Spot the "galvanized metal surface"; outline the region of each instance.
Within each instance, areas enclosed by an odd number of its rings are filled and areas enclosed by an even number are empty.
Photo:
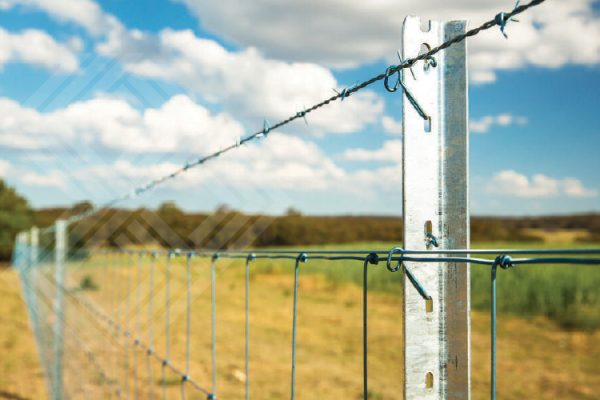
[[[435,55],[436,67],[418,61],[412,68],[412,73],[404,73],[405,84],[431,120],[424,120],[409,101],[403,101],[403,191],[404,247],[413,250],[433,249],[431,237],[435,237],[440,249],[469,248],[468,180],[467,83],[466,46],[463,41]],[[428,304],[405,276],[404,295],[404,348],[405,366],[404,399],[470,399],[470,374],[469,271],[465,263],[406,262],[406,264],[432,297]],[[413,57],[465,32],[466,22],[429,22],[427,31],[421,30],[421,20],[417,17],[407,17],[404,24],[403,37],[403,59]]]
[[[56,400],[63,399],[63,364],[64,342],[64,294],[63,289],[65,282],[65,263],[67,244],[67,223],[63,220],[56,221],[55,236],[55,277],[56,287],[54,309],[55,320],[54,327],[54,335],[53,358],[54,362],[53,371],[52,398]]]

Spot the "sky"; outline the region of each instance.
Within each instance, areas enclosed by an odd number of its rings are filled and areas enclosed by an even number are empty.
[[[397,63],[396,52],[400,46],[402,23],[407,14],[442,20],[466,19],[473,27],[514,6],[508,1],[364,0],[144,0],[0,0],[0,176],[38,207],[69,205],[86,199],[101,205],[198,157],[214,152],[262,128],[264,120],[278,121],[328,97],[334,93],[384,71],[388,65]],[[469,40],[470,190],[471,213],[477,215],[526,215],[600,212],[600,3],[592,0],[548,0],[507,25],[508,40],[495,27]],[[125,207],[154,207],[171,199],[188,211],[210,211],[223,204],[248,212],[279,214],[292,207],[308,214],[401,214],[402,93],[388,93],[379,82],[340,102],[333,103],[261,139],[241,147],[150,192],[121,204]]]

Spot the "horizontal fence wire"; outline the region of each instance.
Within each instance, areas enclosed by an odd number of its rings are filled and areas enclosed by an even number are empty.
[[[307,115],[338,100],[341,100],[377,82],[384,80],[386,88],[388,88],[387,81],[389,77],[400,72],[404,69],[410,68],[419,61],[429,60],[439,52],[493,27],[500,26],[502,33],[507,22],[511,21],[513,17],[541,4],[547,0],[533,0],[525,5],[517,5],[512,11],[499,13],[492,19],[462,34],[450,39],[438,46],[413,58],[408,58],[399,64],[389,66],[384,73],[379,74],[338,92],[334,95],[296,113],[272,125],[265,122],[262,129],[251,134],[220,150],[208,155],[200,157],[193,161],[186,163],[172,172],[133,189],[128,193],[109,201],[104,204],[71,216],[67,220],[68,225],[74,223],[96,214],[102,210],[112,207],[123,202],[134,198],[188,171],[235,149],[254,140],[267,137],[269,133],[299,119],[306,119]],[[43,229],[43,231],[52,231],[55,227],[51,225]],[[410,95],[409,100],[414,101]]]

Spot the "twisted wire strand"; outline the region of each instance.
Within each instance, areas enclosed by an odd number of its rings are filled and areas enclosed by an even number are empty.
[[[307,115],[338,100],[342,100],[355,93],[404,69],[409,68],[419,61],[431,60],[432,56],[453,45],[463,41],[493,27],[500,25],[501,27],[514,16],[522,13],[531,8],[539,5],[547,0],[533,0],[527,4],[517,6],[510,12],[498,14],[492,19],[475,28],[470,30],[447,41],[425,53],[412,58],[408,58],[399,64],[390,66],[382,73],[345,89],[329,97],[270,126],[265,122],[263,129],[255,132],[216,152],[196,159],[183,165],[169,174],[165,175],[133,189],[128,193],[109,201],[102,205],[72,216],[67,219],[68,224],[75,223],[91,216],[104,209],[109,208],[124,201],[134,198],[184,173],[190,169],[205,163],[239,147],[244,144],[268,135],[272,131],[280,128],[298,119],[306,119]],[[54,225],[39,230],[41,234],[54,230]]]

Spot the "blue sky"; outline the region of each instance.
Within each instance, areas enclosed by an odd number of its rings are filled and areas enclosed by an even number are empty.
[[[416,5],[408,1],[381,0],[376,2],[323,0],[292,1],[258,0],[253,2],[194,0],[109,1],[0,0],[0,175],[38,207],[69,204],[88,199],[99,205],[196,157],[219,149],[260,128],[263,118],[277,121],[347,86],[381,72],[394,60],[404,17],[408,12],[430,18],[469,19],[473,27],[512,5],[502,0],[485,2],[425,0]],[[508,41],[495,28],[469,40],[471,147],[470,164],[472,213],[480,215],[521,215],[600,211],[600,158],[600,15],[598,2],[550,0],[508,26]],[[310,115],[307,125],[299,121],[259,142],[244,147],[122,206],[154,206],[171,199],[188,210],[208,211],[223,203],[246,211],[276,214],[291,206],[311,214],[399,214],[401,210],[401,93],[387,93],[379,83],[342,102]]]

